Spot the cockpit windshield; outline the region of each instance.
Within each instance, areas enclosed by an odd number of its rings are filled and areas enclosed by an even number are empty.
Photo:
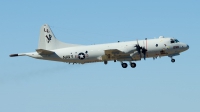
[[[171,43],[177,43],[180,42],[176,39],[171,39]]]
[[[180,42],[176,39],[174,39],[176,43]]]

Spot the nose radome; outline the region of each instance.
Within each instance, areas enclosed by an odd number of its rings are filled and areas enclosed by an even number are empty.
[[[187,45],[187,49],[189,49],[189,45]]]

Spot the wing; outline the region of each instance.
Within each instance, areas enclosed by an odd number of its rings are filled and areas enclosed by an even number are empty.
[[[117,49],[108,49],[110,50],[105,50],[105,55],[102,56],[102,60],[130,60],[131,58],[130,53],[126,53],[121,51]]]

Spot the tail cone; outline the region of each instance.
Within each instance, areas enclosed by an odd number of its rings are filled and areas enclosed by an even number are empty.
[[[9,55],[11,57],[15,57],[20,55],[17,54],[13,54]]]

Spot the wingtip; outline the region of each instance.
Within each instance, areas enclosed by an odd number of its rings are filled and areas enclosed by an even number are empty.
[[[11,54],[8,56],[13,57],[20,56],[17,54]]]

